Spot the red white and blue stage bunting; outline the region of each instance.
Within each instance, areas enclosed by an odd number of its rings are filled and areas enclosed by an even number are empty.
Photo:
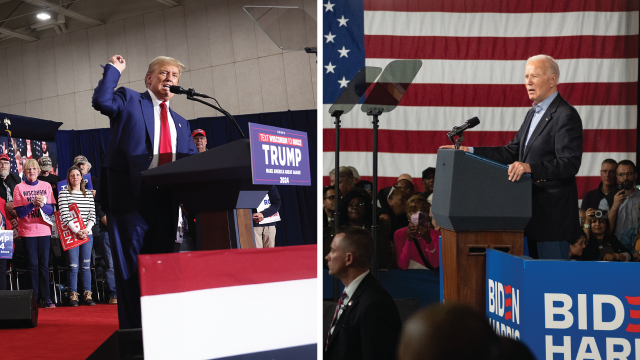
[[[144,351],[146,359],[296,359],[317,359],[317,248],[316,244],[277,248],[207,251],[139,256],[139,263]]]

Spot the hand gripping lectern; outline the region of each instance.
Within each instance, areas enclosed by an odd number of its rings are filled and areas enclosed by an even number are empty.
[[[485,312],[486,249],[491,248],[499,250],[515,255],[523,255],[524,229],[532,216],[532,182],[530,176],[523,176],[515,182],[508,181],[507,166],[461,150],[447,149],[440,149],[437,154],[437,161],[432,213],[441,229],[442,272],[443,278],[444,300],[464,303]]]
[[[168,187],[181,202],[187,212],[196,214],[197,250],[217,250],[235,248],[255,248],[251,210],[259,205],[272,185],[252,185],[250,141],[245,139],[235,141],[177,161],[143,172],[145,184]]]

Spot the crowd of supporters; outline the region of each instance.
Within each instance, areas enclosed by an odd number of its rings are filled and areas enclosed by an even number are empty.
[[[323,189],[323,249],[325,257],[335,233],[335,214],[339,214],[339,226],[353,226],[377,230],[377,242],[378,264],[380,269],[438,269],[439,228],[431,210],[436,168],[426,168],[422,174],[422,193],[417,189],[410,174],[400,174],[395,185],[378,190],[376,205],[372,203],[371,182],[361,179],[355,167],[339,167],[339,194],[335,194],[335,169],[330,172],[331,185]],[[584,233],[571,241],[567,259],[586,261],[640,261],[640,244],[638,240],[640,217],[640,189],[636,188],[637,172],[634,161],[607,159],[602,162],[600,175],[602,181],[597,188],[586,193],[578,206],[581,224]],[[373,206],[377,207],[377,223],[372,227]],[[336,196],[340,196],[339,207],[336,208]]]

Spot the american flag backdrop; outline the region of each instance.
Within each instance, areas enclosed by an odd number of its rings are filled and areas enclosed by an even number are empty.
[[[558,91],[581,115],[584,130],[583,159],[578,175],[579,198],[599,184],[600,163],[607,158],[636,160],[638,66],[639,2],[635,0],[530,0],[510,1],[488,0],[323,0],[323,88],[323,162],[324,186],[329,184],[328,172],[334,168],[335,137],[333,120],[327,112],[351,78],[365,65],[383,68],[394,59],[419,59],[424,64],[396,110],[380,116],[379,145],[379,189],[394,184],[398,175],[408,173],[413,176],[417,191],[422,191],[421,171],[435,165],[438,146],[451,144],[445,134],[453,128],[476,115],[482,122],[475,128],[465,132],[465,146],[506,146],[520,127],[531,104],[524,87],[524,71],[527,57],[544,53],[555,58],[560,67]],[[343,117],[340,138],[340,165],[356,167],[363,179],[372,180],[372,121],[357,106]]]

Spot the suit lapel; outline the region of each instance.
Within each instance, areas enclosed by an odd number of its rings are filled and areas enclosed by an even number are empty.
[[[153,152],[154,146],[154,140],[155,120],[153,107],[152,100],[148,92],[143,92],[145,93],[141,93],[141,97],[140,101],[146,129],[149,137],[151,141],[151,148]]]
[[[171,115],[176,129],[176,149],[174,149],[175,154],[180,152],[178,150],[182,144],[183,139],[181,139],[182,131],[180,131],[182,126],[186,126],[186,120],[184,120],[181,116],[177,114],[173,111],[171,106],[170,105],[169,110]]]
[[[533,109],[530,109],[527,114],[525,118],[525,120],[526,128],[525,126],[526,132],[524,133],[524,137],[520,143],[519,154],[521,155],[519,160],[522,161],[522,159],[524,155],[526,138],[527,135],[530,127],[533,116],[535,113]]]
[[[363,279],[354,293],[350,299],[348,299],[345,307],[337,322],[336,323],[334,331],[329,340],[329,345],[338,334],[340,330],[348,318],[351,313],[354,312],[359,302],[359,299],[370,280],[371,274],[367,274]]]
[[[553,114],[557,109],[559,103],[561,99],[559,93],[549,106],[541,118],[537,125],[528,142],[521,161],[525,161],[530,149],[537,138],[541,134],[548,124],[552,119]]]

